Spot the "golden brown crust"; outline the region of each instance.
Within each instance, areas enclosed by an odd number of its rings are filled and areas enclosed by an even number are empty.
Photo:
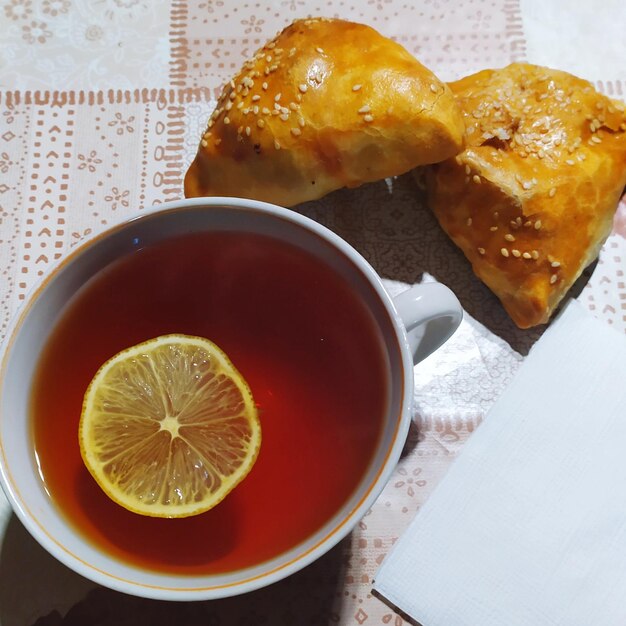
[[[354,186],[405,172],[418,165],[439,161],[455,154],[462,148],[463,124],[460,112],[450,90],[402,47],[366,26],[340,20],[319,18],[296,21],[260,50],[224,88],[194,161],[185,176],[186,197],[214,195],[242,196],[289,206],[320,197],[337,188]]]
[[[554,309],[585,267],[594,260],[610,231],[614,213],[626,182],[626,117],[624,105],[597,93],[590,83],[563,72],[526,64],[514,64],[500,70],[485,70],[450,85],[462,108],[467,128],[465,150],[460,154],[428,169],[429,201],[441,225],[469,259],[477,276],[491,288],[519,327],[524,328],[547,322]]]

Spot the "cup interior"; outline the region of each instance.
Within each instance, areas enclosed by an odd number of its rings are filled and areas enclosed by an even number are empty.
[[[382,489],[399,457],[409,426],[412,366],[406,345],[406,337],[389,298],[375,272],[348,244],[320,225],[293,212],[257,202],[220,199],[201,199],[171,203],[168,208],[152,211],[107,231],[68,256],[35,290],[9,330],[4,349],[0,382],[0,470],[3,486],[15,511],[32,535],[53,555],[80,574],[106,586],[131,594],[162,599],[209,599],[242,593],[274,582],[296,571],[320,556],[343,538],[366,512]],[[279,557],[244,570],[211,576],[180,576],[147,571],[112,558],[72,529],[46,493],[34,451],[29,415],[30,391],[41,350],[68,302],[92,277],[125,254],[171,237],[206,231],[243,231],[266,235],[291,242],[325,262],[344,277],[367,306],[379,330],[387,367],[389,396],[382,434],[373,457],[360,483],[338,513],[312,536]]]

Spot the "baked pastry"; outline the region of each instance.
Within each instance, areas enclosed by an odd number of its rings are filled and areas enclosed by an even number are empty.
[[[461,114],[450,90],[402,47],[367,26],[336,19],[312,18],[294,22],[260,50],[224,88],[203,136],[196,156],[185,176],[185,196],[242,196],[288,206],[317,198],[344,186],[351,187],[406,172],[418,165],[436,162],[458,153],[462,147],[463,125]]]
[[[547,322],[552,312],[586,266],[595,259],[611,229],[612,219],[626,182],[626,117],[624,104],[610,99],[596,92],[590,83],[564,72],[526,64],[513,64],[503,69],[482,71],[449,84],[462,108],[466,126],[466,148],[462,153],[428,169],[427,184],[429,202],[443,228],[469,259],[477,276],[496,294],[516,324],[522,329]]]

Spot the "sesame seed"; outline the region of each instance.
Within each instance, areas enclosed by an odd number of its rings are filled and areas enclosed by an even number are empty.
[[[516,240],[514,236],[511,234],[508,233],[504,235],[505,240],[510,241],[508,242],[513,242]]]
[[[509,251],[505,248],[501,248],[500,252],[503,257],[509,257]]]
[[[276,150],[280,150],[281,148],[280,144],[276,139],[274,142],[274,146]]]
[[[539,258],[539,254],[537,250],[532,250],[531,253],[532,258],[535,260],[536,260]]]
[[[316,47],[316,50],[319,54],[323,54],[324,52],[324,50],[320,47]]]
[[[575,164],[574,160],[568,159],[564,162],[567,164],[571,166]]]
[[[201,142],[202,147],[205,147],[205,149],[208,145],[208,143],[206,139],[202,139]]]
[[[491,228],[490,226],[490,231],[493,232],[497,231],[498,230],[498,226],[492,226]]]
[[[626,131],[626,121],[625,123],[621,123],[619,127],[621,131]]]
[[[433,93],[437,93],[437,87],[436,85],[431,83],[430,85],[430,89]]]
[[[470,166],[466,164],[465,167],[465,172],[468,177],[471,173],[471,169]]]
[[[229,102],[227,102],[225,106],[225,110],[228,111],[232,109],[233,104],[230,100]]]
[[[542,228],[542,224],[541,220],[536,220],[534,224],[534,226],[535,230],[539,230]]]
[[[241,110],[243,108],[244,104],[243,100],[242,102],[241,100],[237,105],[236,109]]]
[[[532,187],[533,186],[531,182],[529,181],[524,181],[522,184],[523,189],[528,190],[530,190]]]
[[[252,110],[254,115],[258,115],[259,111],[259,107],[256,105],[252,107]]]
[[[288,121],[289,119],[289,115],[284,113],[280,114],[280,119],[283,121]]]
[[[282,94],[279,91],[279,93],[275,95],[274,100],[275,102],[279,102]]]
[[[251,130],[249,126],[246,126],[245,131],[246,136],[250,136],[251,132]]]
[[[302,98],[301,94],[297,93],[299,94],[296,94],[296,99],[298,103],[300,103],[302,102]],[[306,92],[306,89],[305,90]]]
[[[511,253],[514,257],[518,258],[521,256],[521,252],[520,251],[516,249],[512,249],[511,252]]]
[[[364,114],[363,120],[368,123],[373,121],[374,119],[373,115],[367,114],[365,116]]]
[[[274,109],[280,112],[281,110],[281,105],[277,103],[274,103]]]
[[[301,135],[301,131],[300,128],[291,128],[291,133],[295,136],[299,136]]]
[[[219,145],[221,142],[222,141],[221,138],[216,138],[215,143],[214,141],[215,146],[219,146]]]
[[[272,112],[267,107],[263,107],[262,110],[262,112],[264,115],[268,115]]]
[[[278,69],[278,65],[272,65],[269,69],[270,73],[276,71]]]
[[[481,184],[481,180],[479,175],[475,174],[472,178],[473,182],[477,184]]]
[[[225,116],[223,120],[224,124],[228,125],[229,123],[230,125],[230,121],[229,117]]]
[[[272,56],[271,55],[267,55],[265,58],[265,59],[267,63],[271,63],[272,59]]]
[[[480,247],[478,248],[477,249],[479,254],[484,255],[485,253],[485,249],[481,247]]]
[[[237,132],[240,136],[243,132],[243,126],[239,126],[238,130],[237,131]]]
[[[530,253],[526,252],[525,252],[521,254],[524,259],[531,259],[532,257]]]
[[[555,274],[553,274],[550,278],[550,284],[555,284],[558,279],[557,275]]]
[[[532,226],[532,222],[530,220],[526,220],[528,221],[524,222],[524,227],[528,228]]]
[[[597,144],[602,143],[602,139],[596,135],[595,135],[593,136],[592,136],[590,141]]]
[[[300,84],[298,88],[301,93],[306,93],[308,88],[306,84]]]
[[[264,91],[268,89],[268,84],[267,82],[263,82],[262,84],[262,88]]]
[[[551,263],[551,267],[556,268],[560,267],[560,262],[556,261],[552,261]]]
[[[352,86],[352,91],[355,92],[359,91],[361,89],[362,85],[360,84],[356,84]]]
[[[495,211],[493,213],[493,217],[494,219],[498,219],[499,215],[499,212]]]
[[[251,100],[254,102],[258,101],[261,98],[259,94],[252,96]]]
[[[263,119],[259,119],[258,121],[257,119],[257,125],[259,128],[263,128],[265,125],[265,121]]]
[[[242,112],[244,115],[248,115],[249,111],[250,113],[250,109],[251,108],[247,107],[243,109]]]
[[[518,223],[514,220],[511,220],[510,223],[510,227],[515,230],[519,228],[519,227]]]
[[[467,226],[471,226],[472,224],[472,219],[473,218],[469,217],[466,222]]]
[[[231,100],[235,100],[236,96],[236,95],[235,91],[231,91],[229,95],[229,99]]]
[[[299,125],[302,129],[305,125],[305,121],[303,117],[299,117],[298,122]]]
[[[299,109],[299,105],[293,102],[289,103],[289,108],[293,111],[295,111]]]
[[[515,220],[518,227],[522,225],[522,219],[519,215]]]
[[[371,107],[368,105],[363,105],[358,111],[359,114],[369,113],[371,111]]]
[[[280,111],[278,110],[274,110],[271,112],[272,116],[276,116],[280,115]]]
[[[230,84],[231,89],[235,89],[236,87],[235,82],[234,84],[234,80],[231,79],[229,84]]]
[[[269,42],[266,46],[270,50],[275,48],[276,44],[276,43],[272,41],[273,42]]]
[[[554,197],[554,196],[556,193],[556,188],[554,187],[552,188],[551,188],[548,195],[550,196],[548,197]]]

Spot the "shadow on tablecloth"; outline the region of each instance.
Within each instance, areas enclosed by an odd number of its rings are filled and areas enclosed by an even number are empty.
[[[426,204],[424,193],[409,173],[389,181],[381,181],[350,190],[342,189],[319,200],[300,205],[298,211],[323,224],[345,239],[362,254],[382,277],[411,284],[420,281],[424,273],[428,273],[447,286],[457,295],[465,311],[524,356],[548,326],[541,326],[522,331],[514,324],[496,297],[473,273],[470,265],[463,254],[445,234]],[[588,268],[567,296],[576,297],[590,277],[594,266]]]
[[[198,602],[164,602],[134,597],[100,587],[69,570],[46,552],[27,532],[16,517],[11,516],[0,552],[0,623],[5,626],[168,626],[175,624],[182,626],[283,626],[333,624],[341,612],[346,563],[351,559],[351,542],[349,537],[308,567],[273,585],[247,594],[221,600]],[[50,608],[70,605],[66,615]],[[68,599],[81,598],[77,603]],[[25,621],[26,615],[35,616]]]

